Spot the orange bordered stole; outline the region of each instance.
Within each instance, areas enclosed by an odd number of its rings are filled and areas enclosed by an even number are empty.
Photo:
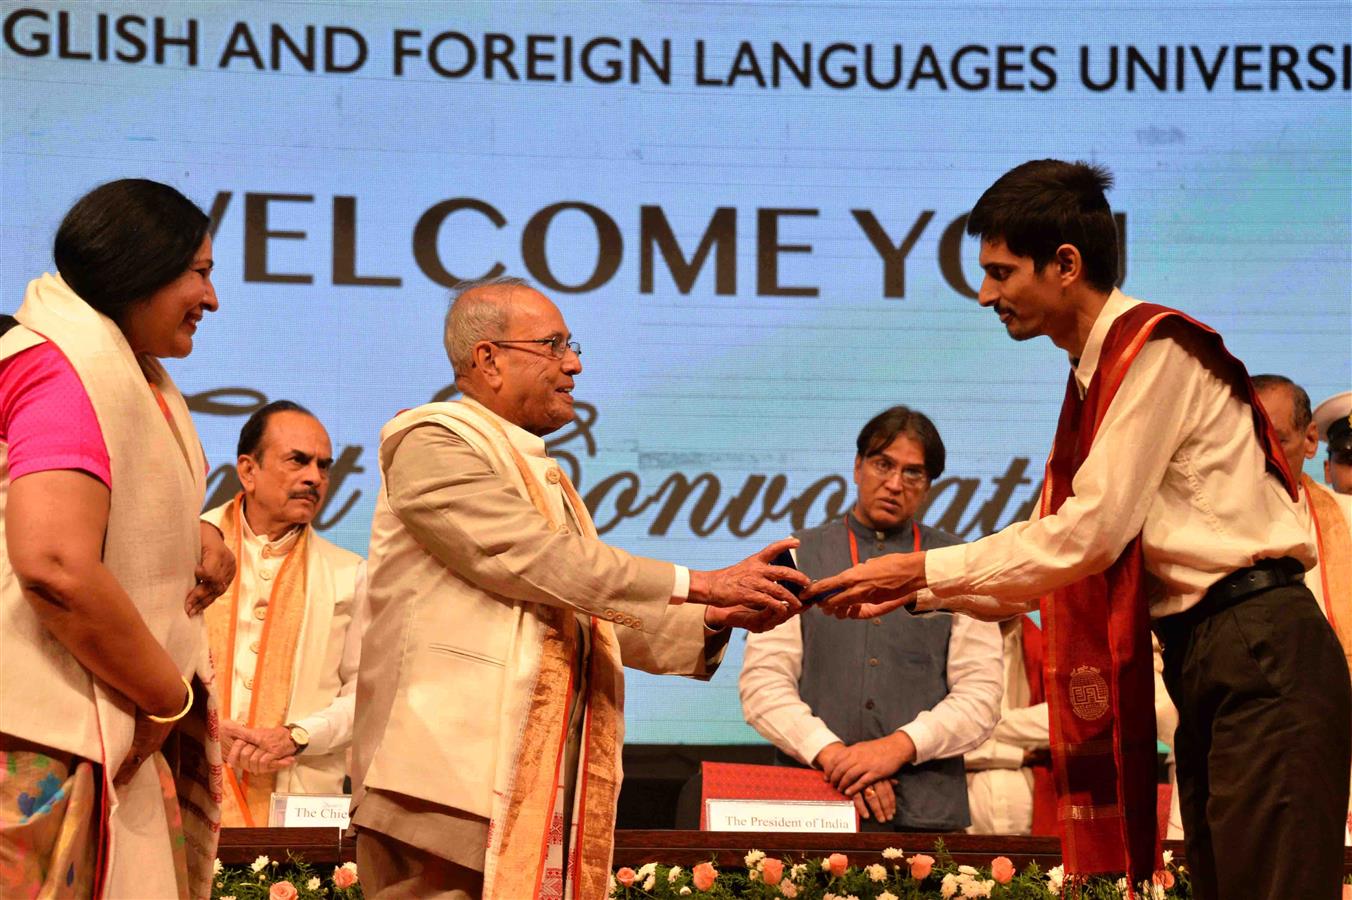
[[[254,728],[272,728],[284,725],[291,698],[295,659],[305,618],[307,594],[307,528],[296,541],[274,578],[259,647],[249,710],[241,724]],[[205,611],[213,667],[220,673],[219,690],[221,716],[230,717],[235,665],[236,637],[240,598],[240,571],[224,595]],[[236,773],[226,766],[222,824],[234,827],[266,827],[271,797],[276,783],[276,774]],[[243,543],[242,494],[238,494],[222,516],[221,529],[227,546],[239,560]]]
[[[1161,867],[1156,808],[1156,765],[1152,647],[1141,537],[1137,535],[1108,569],[1053,592],[1041,605],[1045,631],[1045,685],[1048,699],[1058,823],[1067,875],[1126,873],[1131,884],[1138,884]],[[1257,403],[1244,366],[1228,353],[1217,333],[1174,309],[1141,302],[1118,317],[1105,338],[1099,364],[1082,400],[1072,371],[1049,461],[1041,513],[1052,516],[1072,494],[1072,478],[1088,455],[1096,433],[1130,366],[1156,326],[1167,319],[1198,330],[1210,343],[1218,359],[1235,373],[1237,385],[1252,409],[1255,432],[1269,465],[1295,501],[1296,489],[1263,408]]]

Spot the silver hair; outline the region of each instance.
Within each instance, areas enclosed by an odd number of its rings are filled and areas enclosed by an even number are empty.
[[[509,276],[497,276],[458,283],[452,288],[450,304],[445,319],[443,340],[446,351],[457,379],[467,375],[472,364],[472,348],[480,341],[497,339],[506,334],[508,323],[508,308],[496,299],[478,292],[481,288],[503,286],[532,287],[524,278]]]

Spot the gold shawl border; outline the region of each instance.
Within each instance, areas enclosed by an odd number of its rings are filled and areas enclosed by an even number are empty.
[[[1349,665],[1349,673],[1352,678],[1352,529],[1337,502],[1326,490],[1313,482],[1307,474],[1302,476],[1315,526],[1323,594],[1327,615],[1333,625]]]
[[[539,673],[533,686],[530,705],[519,739],[503,816],[490,822],[490,872],[486,872],[484,898],[536,897],[543,877],[566,730],[568,699],[571,693],[577,635],[573,611],[554,607],[552,621],[544,634]],[[611,625],[591,618],[592,643],[587,694],[579,700],[586,705],[581,781],[577,789],[578,817],[577,855],[572,874],[579,897],[603,897],[608,889],[618,784],[622,683],[619,646]],[[479,415],[502,437],[532,503],[552,527],[557,527],[542,490],[529,467],[500,424],[489,416]],[[585,536],[597,536],[588,511],[567,476],[560,471],[562,489]],[[568,689],[560,694],[557,685],[568,684]]]

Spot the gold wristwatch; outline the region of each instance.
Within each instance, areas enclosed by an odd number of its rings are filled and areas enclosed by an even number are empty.
[[[294,724],[288,724],[286,727],[289,733],[290,738],[297,747],[295,756],[303,753],[308,746],[310,741],[310,736],[308,731],[304,727]]]

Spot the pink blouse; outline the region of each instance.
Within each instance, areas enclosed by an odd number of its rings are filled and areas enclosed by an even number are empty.
[[[81,470],[95,477],[111,490],[110,461],[100,427],[87,394],[75,370],[56,346],[48,342],[20,352],[0,363],[0,442],[8,446],[8,477],[10,481],[34,472],[68,469]]]

